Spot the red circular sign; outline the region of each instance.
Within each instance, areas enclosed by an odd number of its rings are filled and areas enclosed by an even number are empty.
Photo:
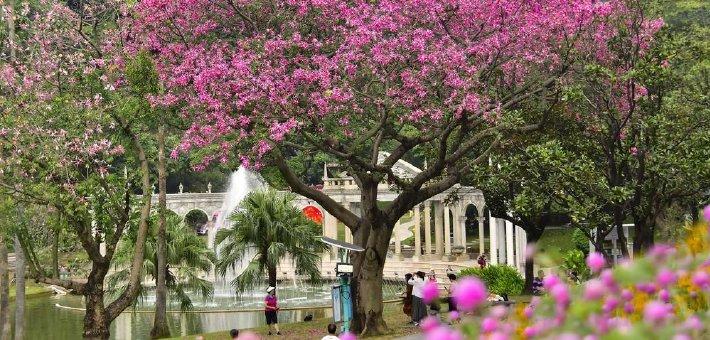
[[[319,224],[321,224],[323,220],[323,215],[321,211],[317,207],[313,206],[306,206],[302,211],[306,217]]]

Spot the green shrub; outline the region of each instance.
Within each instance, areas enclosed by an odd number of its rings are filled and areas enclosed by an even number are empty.
[[[585,254],[589,254],[589,241],[582,231],[576,228],[575,228],[572,234],[572,239],[576,249],[580,250],[581,251]]]
[[[477,267],[464,269],[460,272],[460,276],[475,276],[481,279],[486,285],[490,292],[500,295],[506,294],[510,296],[522,294],[524,286],[524,280],[520,272],[511,266],[503,265],[489,265],[482,269]]]
[[[575,249],[566,253],[563,257],[563,263],[562,267],[568,272],[572,272],[573,271],[577,272],[579,279],[583,281],[589,279],[590,275],[590,271],[586,263],[586,255],[580,250]]]

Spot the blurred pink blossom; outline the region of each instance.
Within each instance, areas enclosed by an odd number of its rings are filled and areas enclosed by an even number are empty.
[[[437,282],[429,280],[425,283],[425,284],[422,289],[422,298],[426,304],[428,304],[438,299],[439,295],[439,288]]]
[[[467,277],[460,280],[453,289],[453,298],[458,308],[464,311],[471,311],[486,301],[487,293],[485,284],[477,278]]]
[[[591,252],[588,256],[586,260],[586,264],[589,266],[593,273],[594,272],[599,272],[606,264],[606,260],[605,260],[603,255],[597,252]]]
[[[644,309],[643,313],[645,322],[656,325],[662,323],[672,315],[673,311],[671,305],[664,303],[660,301],[652,301],[647,303]]]
[[[597,279],[593,279],[585,283],[584,298],[588,300],[597,300],[602,298],[606,292],[606,287],[603,282]]]

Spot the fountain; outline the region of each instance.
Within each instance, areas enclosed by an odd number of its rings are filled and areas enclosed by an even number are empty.
[[[252,191],[264,189],[267,185],[260,175],[251,171],[241,165],[237,171],[233,172],[230,176],[228,188],[214,226],[208,232],[208,247],[215,250],[219,258],[219,245],[215,245],[215,238],[217,233],[220,229],[229,227],[229,220],[232,213],[236,210],[239,205]],[[223,296],[233,296],[234,292],[230,286],[230,282],[241,273],[248,264],[252,254],[248,253],[245,259],[236,264],[233,268],[229,269],[224,278],[217,278],[214,268],[210,276],[215,285],[215,289],[214,293],[216,297]]]

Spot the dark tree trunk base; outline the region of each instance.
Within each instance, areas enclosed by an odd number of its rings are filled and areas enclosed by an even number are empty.
[[[380,335],[386,332],[388,329],[383,317],[383,297],[382,293],[383,275],[383,264],[381,265],[376,251],[372,248],[368,248],[366,251],[355,256],[355,263],[361,264],[356,269],[353,280],[353,286],[355,299],[352,328],[353,332],[362,336],[369,336]]]

